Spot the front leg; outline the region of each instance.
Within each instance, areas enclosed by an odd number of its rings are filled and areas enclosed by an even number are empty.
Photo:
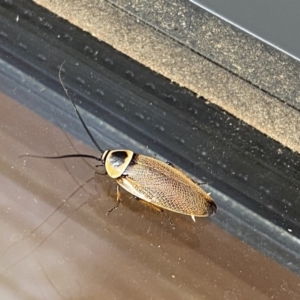
[[[120,187],[118,183],[117,185],[117,202],[115,206],[106,213],[106,215],[108,215],[113,211],[118,208],[119,205],[121,201]]]

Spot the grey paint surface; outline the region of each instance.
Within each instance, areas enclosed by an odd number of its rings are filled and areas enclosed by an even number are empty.
[[[265,42],[274,46],[275,47],[299,60],[300,58],[300,31],[299,33],[300,23],[299,15],[300,7],[300,2],[296,0],[284,1],[280,1],[266,0],[262,1],[258,0],[248,1],[230,0],[226,1],[210,0],[192,0],[190,1],[204,8],[231,23],[254,35]]]
[[[267,135],[293,150],[299,152],[299,117],[298,113],[300,96],[299,89],[299,62],[287,55],[267,45],[187,1],[175,0],[171,2],[164,0],[155,1],[155,5],[143,0],[138,0],[133,3],[121,0],[99,1],[95,3],[87,1],[89,5],[81,1],[66,1],[63,5],[60,1],[36,0],[38,4],[42,5],[56,14],[90,33],[94,36],[162,75],[202,96]],[[281,102],[289,102],[289,106]],[[288,123],[285,116],[289,116]]]

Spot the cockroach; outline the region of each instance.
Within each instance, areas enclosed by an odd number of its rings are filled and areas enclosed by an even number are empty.
[[[99,145],[91,133],[84,121],[75,103],[68,94],[68,90],[63,83],[61,77],[61,68],[58,75],[62,86],[68,98],[71,102],[80,121],[93,143],[102,154],[98,157],[86,154],[69,154],[58,156],[47,156],[25,155],[31,157],[51,159],[57,159],[75,157],[80,157],[93,159],[99,161],[105,166],[106,174],[117,181],[117,204],[107,213],[109,213],[119,206],[121,199],[121,195],[119,189],[120,186],[126,190],[138,199],[145,202],[161,211],[167,210],[181,214],[190,215],[195,223],[195,217],[205,217],[209,216],[217,211],[217,206],[212,198],[201,187],[182,171],[170,163],[163,162],[155,158],[136,153],[130,150],[125,149],[109,150],[103,150]]]

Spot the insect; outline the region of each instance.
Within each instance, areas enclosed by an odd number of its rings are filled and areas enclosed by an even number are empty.
[[[195,223],[195,217],[204,217],[209,216],[217,211],[217,207],[213,199],[195,182],[182,171],[170,163],[166,163],[151,157],[135,153],[130,150],[121,149],[113,150],[103,150],[99,145],[91,133],[84,121],[75,103],[68,94],[68,91],[62,81],[60,71],[59,70],[59,77],[61,84],[67,96],[71,102],[85,130],[94,144],[101,153],[100,157],[84,154],[70,154],[58,156],[47,156],[25,155],[31,157],[53,159],[57,159],[73,157],[79,157],[90,158],[99,161],[105,166],[106,174],[117,181],[117,204],[107,213],[109,213],[118,207],[121,200],[120,187],[122,187],[138,199],[143,201],[153,206],[162,211],[167,210],[182,214],[189,215]]]

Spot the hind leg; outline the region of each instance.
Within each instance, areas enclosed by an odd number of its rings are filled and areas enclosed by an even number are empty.
[[[153,209],[160,212],[162,215],[163,213],[165,217],[166,216],[172,228],[175,229],[175,226],[170,216],[161,208],[147,201],[140,199],[136,197],[136,199],[140,201],[145,205],[152,208]]]

